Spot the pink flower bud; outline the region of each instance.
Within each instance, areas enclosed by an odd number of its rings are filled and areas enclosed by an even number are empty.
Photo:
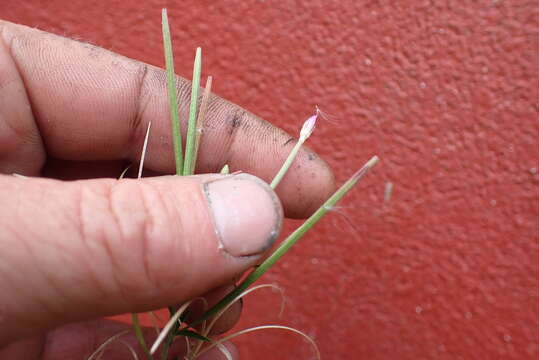
[[[313,115],[307,119],[303,125],[301,130],[300,133],[300,138],[303,142],[304,141],[311,135],[315,127],[316,121],[319,113],[315,113],[317,114]]]

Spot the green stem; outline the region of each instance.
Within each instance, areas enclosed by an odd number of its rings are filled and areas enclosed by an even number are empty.
[[[270,185],[272,189],[275,189],[281,181],[285,175],[292,164],[296,157],[298,152],[305,140],[306,139],[300,138],[295,145],[280,169],[277,174],[272,181]]]
[[[168,357],[168,353],[174,339],[174,337],[179,327],[179,324],[177,320],[174,325],[171,329],[167,336],[162,345],[161,355],[161,359],[165,359],[166,360]],[[176,311],[173,306],[169,306],[168,308],[171,319],[172,318],[176,312]]]
[[[136,313],[132,313],[131,316],[133,327],[135,334],[136,337],[141,347],[146,355],[147,359],[151,360],[154,358],[153,357],[150,352],[145,341],[139,321],[138,316]]]
[[[187,134],[184,168],[182,174],[185,175],[192,175],[194,171],[196,136],[196,129],[198,101],[198,95],[200,87],[201,59],[201,48],[197,47],[193,70],[193,75],[191,91],[191,98]]]
[[[272,266],[309,230],[340,200],[355,186],[358,182],[378,161],[378,157],[374,156],[359,170],[336,191],[320,208],[299,227],[283,241],[279,247],[261,264],[247,276],[245,280],[219,302],[203,314],[204,315],[189,326],[195,326],[220,312],[225,307],[232,302],[245,290],[256,281]]]
[[[181,175],[184,167],[183,163],[182,140],[177,99],[176,80],[174,69],[174,64],[172,46],[169,24],[168,22],[167,9],[162,9],[162,28],[165,57],[167,78],[167,84],[169,104],[172,126],[173,144],[175,157],[176,171],[176,175]]]
[[[179,324],[176,324],[167,335],[161,351],[161,360],[167,360],[168,356],[169,350],[172,344],[177,330],[178,330]]]

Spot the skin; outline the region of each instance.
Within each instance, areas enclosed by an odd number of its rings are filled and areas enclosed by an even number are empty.
[[[79,359],[86,356],[105,340],[128,326],[101,318],[110,315],[151,310],[182,302],[204,294],[210,303],[216,301],[228,290],[233,279],[261,259],[267,246],[247,256],[232,256],[218,247],[214,228],[201,188],[216,175],[180,178],[165,176],[139,180],[115,180],[128,163],[137,163],[148,122],[152,121],[152,133],[145,163],[145,175],[174,174],[164,71],[93,46],[0,20],[0,229],[1,258],[0,270],[0,359]],[[288,134],[231,103],[212,95],[206,119],[209,131],[204,134],[197,165],[197,173],[218,172],[226,162],[233,171],[241,170],[269,182],[283,162],[293,145]],[[300,166],[292,168],[276,191],[286,215],[295,218],[307,217],[335,190],[334,177],[325,162],[305,147],[296,160]],[[220,333],[232,327],[240,315],[241,305],[237,304],[225,315],[217,328]],[[105,354],[107,359],[126,359],[130,355],[123,346],[115,345]],[[190,90],[187,80],[178,78],[178,101],[186,103]],[[225,358],[217,351],[207,353],[203,359]],[[119,202],[134,211],[109,210]],[[280,204],[276,204],[274,215],[280,225]],[[185,351],[179,343],[172,354],[181,354]],[[125,341],[135,345],[134,337],[127,334]],[[12,173],[27,175],[33,178],[15,178]],[[156,222],[162,222],[155,232],[149,231]],[[230,352],[237,358],[237,350],[229,343]],[[149,208],[141,199],[152,199]],[[140,207],[142,215],[139,219],[134,214]],[[57,179],[84,180],[66,182]],[[186,124],[182,123],[184,140]]]

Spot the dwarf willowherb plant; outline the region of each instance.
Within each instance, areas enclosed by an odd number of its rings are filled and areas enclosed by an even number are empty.
[[[320,359],[320,354],[313,340],[299,330],[279,325],[265,325],[243,330],[218,340],[209,338],[210,331],[217,320],[233,303],[254,290],[273,285],[261,285],[248,289],[254,283],[265,273],[300,239],[346,195],[379,160],[377,156],[373,156],[369,161],[358,170],[312,215],[283,241],[272,254],[253,270],[229,293],[216,304],[204,312],[202,316],[188,324],[184,322],[186,312],[193,301],[206,299],[197,298],[183,304],[176,309],[169,306],[170,319],[161,331],[153,345],[149,349],[142,334],[137,314],[132,314],[133,329],[138,341],[148,360],[153,360],[157,350],[161,348],[160,359],[166,360],[171,346],[176,337],[182,336],[187,339],[188,352],[184,359],[193,360],[214,347],[218,347],[227,359],[233,359],[222,342],[248,332],[266,329],[279,329],[297,333],[304,337],[312,344],[318,359]],[[198,103],[202,57],[201,49],[197,48],[195,57],[185,153],[183,153],[176,93],[176,80],[174,72],[172,48],[167,13],[163,8],[162,15],[163,35],[167,80],[167,86],[171,121],[176,175],[192,175],[195,170],[198,150],[203,130],[203,122],[211,90],[212,78],[208,77],[199,108]],[[324,115],[317,106],[314,114],[305,121],[300,131],[298,140],[280,169],[270,184],[274,190],[283,179],[296,157],[301,147],[314,131],[317,119]],[[109,339],[92,354],[91,359],[98,359],[109,344],[120,339],[126,332],[122,332]],[[140,179],[150,131],[150,123],[146,133],[138,174]],[[220,173],[229,174],[231,169],[225,164]],[[197,342],[191,347],[189,339]]]

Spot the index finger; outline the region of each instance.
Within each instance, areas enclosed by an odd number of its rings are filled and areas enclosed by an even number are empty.
[[[138,162],[147,123],[152,121],[152,132],[145,163],[146,168],[163,173],[174,173],[174,165],[170,124],[166,90],[166,78],[163,70],[113,53],[98,47],[7,22],[0,22],[0,145],[0,172],[18,169],[28,173],[38,174],[46,156],[67,160],[106,160],[127,159]],[[239,170],[251,173],[269,182],[276,173],[293,146],[290,135],[237,106],[212,94],[205,121],[205,133],[200,147],[197,168],[201,172],[216,172],[226,163],[234,171]],[[304,148],[277,191],[281,198],[287,215],[293,217],[304,217],[316,209],[334,189],[334,178],[327,164],[307,148]],[[178,77],[177,91],[184,139],[191,83]]]

